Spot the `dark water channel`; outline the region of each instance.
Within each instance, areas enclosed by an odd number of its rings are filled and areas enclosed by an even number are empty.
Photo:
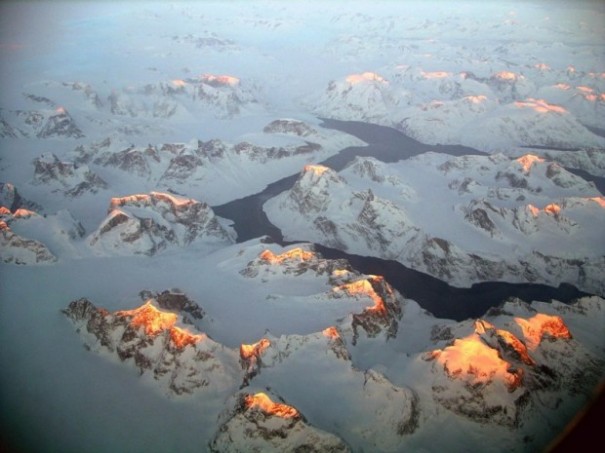
[[[410,269],[395,261],[349,254],[345,252],[315,244],[315,249],[326,258],[343,258],[349,260],[353,267],[362,273],[382,275],[394,287],[406,297],[415,300],[424,308],[438,317],[459,320],[480,317],[491,307],[497,306],[506,299],[516,297],[526,301],[538,300],[543,301],[557,300],[568,302],[587,294],[568,284],[563,284],[557,288],[540,284],[514,284],[502,282],[483,282],[468,288],[454,287],[441,280],[424,273]],[[473,154],[487,155],[477,150],[459,145],[425,145],[392,128],[360,122],[323,119],[323,127],[335,129],[351,134],[366,142],[368,146],[346,148],[320,163],[337,171],[341,170],[357,156],[371,156],[384,162],[395,162],[429,151],[444,153],[456,156]],[[238,243],[262,236],[268,236],[275,242],[283,246],[294,242],[285,242],[281,230],[270,222],[262,208],[267,200],[292,187],[299,175],[295,174],[270,184],[261,192],[213,208],[217,215],[233,220],[233,226],[238,235]],[[299,242],[308,242],[301,238]]]

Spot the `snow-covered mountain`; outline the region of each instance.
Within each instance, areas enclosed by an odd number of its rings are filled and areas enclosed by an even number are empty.
[[[22,138],[35,137],[41,139],[61,139],[65,138],[76,139],[84,137],[83,133],[66,109],[62,107],[58,107],[55,109],[42,109],[26,111],[25,110],[5,111],[0,110],[0,137],[5,138]]]
[[[351,450],[337,437],[307,424],[304,416],[295,408],[284,403],[275,402],[264,391],[253,394],[240,394],[236,400],[234,407],[229,413],[229,417],[221,426],[209,446],[210,452],[238,452],[243,448],[255,451],[279,452],[288,451],[325,452],[347,452]]]
[[[111,311],[97,307],[87,299],[74,300],[63,312],[69,318],[89,350],[140,371],[142,380],[150,387],[159,387],[165,395],[223,407],[215,413],[213,437],[207,441],[211,451],[239,451],[252,445],[272,451],[293,451],[316,438],[315,449],[323,448],[392,451],[417,448],[432,439],[437,449],[452,441],[450,437],[436,437],[446,422],[452,431],[464,432],[468,448],[484,446],[486,430],[495,442],[489,450],[539,448],[565,423],[569,413],[590,395],[603,372],[605,344],[598,332],[605,321],[602,298],[588,297],[568,306],[559,302],[530,304],[512,299],[479,319],[459,322],[434,318],[411,300],[404,298],[379,276],[363,276],[343,260],[327,260],[304,244],[284,248],[254,240],[243,251],[238,244],[221,250],[206,259],[222,270],[212,278],[233,283],[220,285],[224,297],[241,309],[252,306],[266,314],[284,303],[300,313],[315,311],[319,304],[324,314],[319,332],[275,335],[267,332],[258,342],[229,347],[205,333],[198,326],[212,327],[219,319],[207,323],[205,312],[216,310],[212,303],[203,309],[182,291],[141,292],[145,304],[133,309]],[[253,301],[261,288],[275,295],[258,305]],[[344,318],[328,307],[335,303],[349,312]],[[381,309],[392,321],[378,326],[367,320],[382,320]],[[534,430],[546,417],[547,423],[539,434]],[[246,288],[252,289],[247,299],[239,297]],[[238,338],[248,337],[250,329],[244,329]],[[366,308],[355,308],[361,298]],[[182,315],[201,314],[190,317],[186,324]],[[299,316],[299,329],[306,322]],[[281,297],[272,292],[279,288]]]
[[[400,101],[385,78],[375,72],[365,72],[358,74],[352,74],[347,76],[342,80],[330,82],[322,98],[317,101],[316,112],[324,116],[348,120],[361,120],[371,122],[380,122],[392,115],[392,110]]]
[[[114,88],[109,91],[104,87],[83,81],[39,81],[26,87],[31,93],[26,94],[29,100],[50,105],[56,105],[57,101],[48,98],[48,92],[52,93],[52,97],[62,102],[66,101],[79,108],[105,113],[119,117],[142,118],[186,119],[197,111],[221,118],[227,118],[238,115],[247,110],[262,111],[254,87],[232,75],[220,75],[205,73],[198,76],[141,84],[132,84],[124,87]],[[37,93],[44,93],[43,97]]]
[[[566,148],[581,146],[603,147],[605,143],[602,138],[592,133],[564,108],[558,105],[550,104],[542,99],[526,98],[507,104],[500,105],[483,95],[465,97],[451,101],[434,101],[420,106],[407,109],[400,114],[405,118],[396,126],[408,135],[426,143],[434,144],[455,143],[490,152],[510,150],[519,146],[544,146]]]
[[[237,388],[237,376],[239,368],[236,356],[233,351],[218,344],[203,334],[194,334],[178,325],[179,315],[158,309],[155,300],[151,299],[138,308],[111,313],[104,309],[98,308],[87,299],[83,298],[70,303],[64,313],[74,324],[83,337],[87,348],[134,364],[142,374],[147,374],[162,385],[167,391],[178,395],[195,391],[218,392],[232,391]]]
[[[595,117],[603,118],[605,99],[601,93],[590,86],[579,86],[570,91],[570,85],[565,83],[545,86],[538,89],[530,79],[522,74],[510,71],[498,71],[482,78],[469,71],[454,73],[446,71],[427,71],[415,66],[399,65],[385,69],[384,76],[374,72],[347,75],[343,80],[330,82],[323,96],[313,101],[313,107],[319,115],[345,120],[359,120],[397,127],[411,137],[428,144],[459,144],[490,152],[512,152],[515,147],[531,145],[568,148],[581,146],[605,147],[605,140],[591,132],[581,122],[596,125]]]
[[[573,395],[588,382],[598,380],[601,373],[602,360],[575,339],[559,313],[567,311],[581,312],[599,302],[589,299],[584,299],[571,308],[555,303],[549,313],[543,313],[518,300],[505,303],[502,307],[487,314],[485,318],[456,328],[454,333],[447,328],[437,331],[438,342],[446,345],[421,356],[427,365],[414,364],[420,367],[428,365],[431,369],[431,378],[427,383],[433,390],[435,401],[459,415],[474,420],[514,427],[530,424],[529,419],[531,415],[558,406],[557,399],[552,397],[558,392]]]
[[[112,182],[113,190],[135,190],[147,187],[160,187],[190,196],[203,198],[216,205],[258,191],[278,177],[286,177],[306,163],[328,157],[348,146],[361,145],[361,141],[347,134],[323,129],[319,130],[305,122],[293,119],[278,119],[267,124],[262,133],[251,133],[246,136],[247,140],[234,144],[219,139],[195,140],[184,143],[163,143],[154,145],[136,146],[119,139],[108,137],[96,142],[78,146],[66,157],[78,164],[80,173],[93,172]]]
[[[46,246],[37,240],[24,238],[14,233],[5,220],[0,220],[0,229],[2,250],[0,252],[0,258],[3,263],[27,264],[52,263],[58,259],[50,252]]]
[[[55,155],[51,153],[49,154],[44,154],[33,160],[34,170],[34,175],[33,180],[34,184],[44,184],[50,186],[51,190],[62,191],[65,196],[74,197],[80,196],[84,193],[89,192],[95,193],[108,187],[107,183],[95,173],[90,170],[86,164],[80,165],[70,162],[63,162]]]
[[[601,149],[595,148],[589,148],[572,151],[550,150],[532,150],[532,153],[537,153],[546,159],[554,161],[567,168],[583,170],[592,175],[603,177],[605,176],[605,154]]]
[[[206,112],[211,111],[218,117],[229,117],[240,114],[242,110],[259,103],[250,89],[245,87],[237,77],[226,75],[203,74],[198,77],[183,79],[176,79],[169,82],[162,82],[155,84],[147,84],[141,87],[127,87],[120,92],[114,91],[107,98],[111,113],[115,115],[135,117],[146,115],[156,118],[166,118],[187,113],[187,104],[183,105],[183,101],[190,103],[199,103]]]
[[[21,197],[14,185],[9,183],[0,183],[0,225],[2,229],[2,238],[3,246],[0,255],[2,262],[17,264],[29,264],[52,263],[57,261],[57,256],[67,255],[71,257],[78,256],[73,243],[84,236],[85,231],[81,224],[73,218],[69,211],[62,210],[50,215],[40,215],[34,209],[39,209],[38,205]]]
[[[21,451],[334,451],[542,451],[589,401],[605,373],[605,266],[603,177],[605,173],[605,65],[603,60],[605,12],[598,2],[347,2],[264,2],[119,2],[1,2],[0,67],[0,184],[0,331],[2,374],[0,381],[0,450]],[[289,243],[288,239],[314,241],[353,253],[351,261],[326,259],[317,243]],[[330,118],[378,123],[398,130],[353,123],[342,126],[369,141],[332,129]],[[491,155],[454,157],[425,151],[464,153],[464,147],[440,147],[436,144],[463,144]],[[463,321],[434,318],[423,307],[450,313]],[[578,289],[595,294],[565,304]],[[515,291],[528,300],[501,300]]]
[[[591,184],[565,170],[558,165],[533,155],[527,155],[512,160],[504,155],[451,157],[430,153],[389,166],[370,158],[359,158],[339,174],[324,166],[307,166],[291,189],[268,201],[264,208],[272,222],[283,230],[287,238],[312,240],[328,246],[347,250],[353,253],[391,259],[459,285],[485,280],[534,281],[557,285],[564,281],[603,295],[603,250],[600,230],[604,220],[603,197]],[[429,204],[425,201],[431,193],[440,193]]]
[[[35,203],[22,197],[14,185],[6,182],[0,182],[0,206],[3,206],[12,212],[14,212],[21,208],[32,210],[39,210],[42,208]]]
[[[112,254],[125,255],[136,254],[153,255],[167,248],[200,245],[218,247],[234,242],[235,234],[228,227],[223,226],[210,207],[205,203],[160,192],[152,192],[148,194],[138,194],[111,199],[107,217],[89,237],[87,242],[95,254]]]

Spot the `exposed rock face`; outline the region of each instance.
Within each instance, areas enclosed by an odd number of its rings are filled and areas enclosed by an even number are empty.
[[[404,301],[403,297],[386,282],[383,277],[373,275],[365,276],[354,270],[348,261],[343,259],[334,260],[322,258],[319,253],[300,247],[296,247],[277,254],[268,249],[260,253],[257,259],[250,262],[239,274],[249,278],[263,277],[263,281],[270,276],[289,276],[293,278],[309,273],[314,273],[317,277],[325,276],[327,282],[333,289],[324,295],[328,300],[349,298],[367,301],[367,307],[360,313],[352,314],[351,326],[353,330],[353,345],[355,345],[361,330],[365,331],[368,337],[375,337],[384,332],[387,339],[395,337],[398,329],[398,321],[402,316]]]
[[[173,182],[182,183],[195,176],[199,169],[203,168],[204,164],[202,160],[194,154],[190,153],[182,152],[179,155],[171,159],[167,168],[161,178],[164,183]]]
[[[290,134],[303,137],[316,133],[316,130],[307,124],[303,122],[298,120],[288,119],[279,119],[272,122],[265,126],[263,130],[265,133],[269,133]]]
[[[327,167],[316,165],[306,165],[301,173],[299,178],[292,188],[288,193],[287,198],[283,200],[282,205],[291,209],[296,210],[302,215],[308,217],[312,215],[323,211],[327,209],[330,202],[331,191],[340,186],[344,186],[347,182],[335,172]]]
[[[77,164],[87,164],[91,162],[94,157],[107,151],[114,145],[113,140],[109,137],[108,137],[100,141],[84,145],[79,145],[74,149],[72,153],[74,162]]]
[[[216,139],[205,141],[198,141],[197,151],[196,154],[206,158],[210,161],[214,161],[223,158],[229,149],[226,143],[220,140]]]
[[[566,151],[548,150],[543,152],[542,155],[547,159],[558,163],[565,168],[570,168],[582,170],[587,172],[590,174],[603,177],[605,174],[605,153],[603,153],[603,149],[595,148],[586,148],[575,151]]]
[[[589,396],[604,368],[605,344],[598,328],[605,319],[603,300],[594,296],[570,305],[553,302],[528,305],[519,300],[511,300],[475,321],[438,320],[421,310],[413,301],[404,299],[380,277],[360,274],[344,262],[332,263],[316,255],[308,246],[279,248],[276,244],[263,244],[261,240],[222,256],[219,267],[238,279],[238,270],[251,268],[268,277],[260,284],[289,290],[292,306],[298,302],[320,305],[333,324],[310,333],[273,335],[267,331],[258,341],[240,345],[239,350],[223,347],[182,323],[185,315],[196,321],[202,309],[180,290],[140,293],[147,302],[139,308],[111,312],[96,307],[85,299],[72,302],[65,312],[82,336],[87,347],[137,367],[145,381],[155,383],[172,396],[199,392],[199,397],[211,400],[219,408],[231,396],[208,448],[218,451],[241,451],[256,446],[264,451],[310,450],[304,438],[314,438],[312,433],[297,434],[308,418],[316,426],[343,439],[342,443],[364,451],[402,451],[415,445],[418,438],[449,421],[473,432],[495,429],[519,436],[531,435],[533,425],[548,411],[558,411]],[[356,306],[344,316],[329,314],[335,304]],[[258,286],[259,281],[246,274],[238,283]],[[312,288],[312,297],[300,297],[302,293]]]
[[[273,402],[267,394],[263,393],[239,395],[234,409],[229,413],[229,417],[221,426],[209,446],[211,452],[267,451],[272,452],[346,452],[351,451],[342,440],[333,435],[309,425],[297,409],[286,404]]]
[[[80,92],[86,99],[88,103],[98,109],[101,109],[104,105],[104,104],[97,92],[93,88],[90,84],[82,82],[63,82],[62,85],[76,92]]]
[[[265,338],[264,338],[253,344],[244,344],[240,345],[240,362],[241,366],[244,371],[244,377],[242,387],[247,386],[252,378],[260,372],[262,365],[262,357],[266,349],[271,346],[271,341]]]
[[[71,302],[63,312],[73,323],[88,348],[99,352],[104,351],[116,356],[122,361],[134,364],[142,374],[148,374],[165,386],[167,391],[175,394],[192,393],[199,390],[220,391],[233,388],[237,374],[237,359],[232,351],[213,341],[204,334],[193,333],[178,326],[179,318],[176,314],[158,309],[155,300],[151,299],[141,306],[133,310],[119,311],[111,313],[104,309],[98,308],[87,299],[80,299]]]
[[[58,260],[48,249],[45,245],[38,241],[21,237],[13,232],[4,220],[0,220],[0,258],[4,263],[19,264],[38,264],[51,263]]]
[[[541,230],[560,230],[560,234],[569,234],[578,229],[578,224],[561,213],[561,205],[552,203],[540,209],[531,204],[512,208],[498,207],[485,200],[477,200],[471,202],[466,209],[465,218],[471,223],[489,233],[491,237],[503,237],[504,226],[509,225],[526,235],[532,235],[537,233]]]
[[[410,82],[415,85],[411,96],[415,98],[404,107],[393,110],[376,109],[368,114],[380,113],[374,122],[387,125],[394,124],[409,136],[427,144],[460,144],[487,151],[499,152],[505,149],[513,151],[518,145],[564,147],[603,146],[603,139],[590,132],[583,124],[591,124],[602,115],[602,105],[595,94],[587,94],[567,86],[563,90],[552,87],[537,89],[533,82],[523,74],[506,71],[497,72],[488,77],[479,77],[469,71],[457,74],[441,72],[423,73],[428,80],[420,81],[408,76],[398,77],[396,73],[391,79],[393,93],[399,88],[407,90]],[[408,68],[405,72],[412,73],[419,68]],[[590,96],[593,101],[587,101],[584,95]],[[340,113],[335,107],[333,117]]]
[[[389,168],[367,159],[358,159],[338,174],[325,167],[307,165],[291,189],[266,202],[263,207],[271,222],[281,229],[286,240],[309,240],[352,253],[391,259],[459,286],[467,286],[475,282],[490,280],[503,280],[517,282],[536,282],[557,285],[565,281],[587,291],[603,294],[602,273],[597,270],[603,261],[602,244],[595,226],[605,221],[605,203],[593,185],[557,165],[531,154],[514,159],[501,155],[456,157],[427,153],[408,160],[408,166],[394,165]],[[419,195],[435,189],[422,182],[424,175],[445,191],[438,207]],[[579,249],[573,239],[580,237],[585,245]],[[587,222],[588,215],[595,221]]]
[[[250,386],[268,386],[286,396],[299,386],[315,389],[313,401],[332,399],[342,402],[337,414],[331,410],[322,410],[322,406],[299,399],[311,416],[323,420],[322,426],[339,434],[353,445],[372,445],[381,451],[398,451],[407,436],[415,432],[419,424],[420,409],[417,395],[412,390],[393,385],[384,375],[372,369],[360,371],[352,365],[341,330],[333,326],[320,333],[305,335],[290,335],[267,339],[255,345],[265,345],[260,355],[263,369],[251,377]]]
[[[96,193],[100,190],[107,188],[107,183],[95,173],[90,170],[86,164],[81,165],[71,162],[64,162],[59,160],[57,156],[52,154],[44,154],[34,160],[34,182],[38,184],[48,184],[63,192],[66,196],[76,197],[80,196],[87,192]]]
[[[239,114],[241,110],[244,106],[258,102],[253,95],[251,91],[243,87],[239,79],[233,76],[223,75],[204,74],[197,79],[189,79],[185,81],[185,88],[190,88],[193,98],[212,106],[220,110],[222,116],[233,116]]]
[[[199,49],[211,49],[220,52],[225,52],[239,49],[235,42],[229,39],[217,36],[216,33],[205,31],[200,34],[193,34],[189,33],[185,35],[176,35],[172,36],[172,40],[178,43],[184,43],[189,44]]]
[[[337,358],[347,361],[351,361],[351,356],[346,346],[346,343],[343,337],[342,332],[338,328],[334,326],[330,326],[322,331],[323,336],[328,339],[328,346],[330,350],[334,353]]]
[[[150,145],[145,148],[138,148],[131,146],[119,152],[106,152],[94,160],[95,164],[114,167],[123,171],[142,177],[149,177],[154,164],[160,162],[160,154],[156,147]]]
[[[85,231],[81,223],[74,219],[69,211],[64,209],[52,214],[40,215],[32,209],[39,209],[38,205],[22,198],[11,183],[0,183],[0,221],[2,225],[4,249],[0,253],[1,260],[8,263],[23,264],[32,264],[54,262],[66,251],[76,251],[72,242],[84,237]]]
[[[141,194],[112,199],[109,208],[109,215],[87,241],[94,250],[120,254],[141,254],[152,255],[170,246],[185,246],[192,243],[203,242],[207,244],[228,244],[234,242],[234,235],[222,227],[212,210],[207,204],[191,199],[187,199],[160,192],[152,192],[148,194]]]
[[[389,174],[388,165],[372,157],[362,157],[358,156],[347,166],[352,172],[352,173],[362,178],[379,183],[386,183],[395,186],[401,186],[401,192],[404,194],[412,190],[409,186],[404,185],[401,180],[394,175]]]
[[[140,147],[132,145],[125,147],[123,143],[117,143],[109,137],[104,140],[87,146],[79,146],[73,152],[76,162],[94,162],[94,164],[113,168],[144,179],[152,179],[171,169],[172,159],[189,152],[185,144],[175,143],[141,146]]]
[[[192,101],[203,106],[205,110],[220,118],[229,118],[240,114],[241,110],[258,103],[253,93],[253,89],[241,83],[238,78],[226,75],[203,74],[198,77],[188,78],[124,88],[120,90],[114,90],[107,98],[110,111],[114,115],[136,117],[169,118],[183,111],[183,104]]]
[[[387,339],[395,337],[397,333],[399,319],[401,319],[403,298],[380,276],[368,276],[368,277],[348,282],[334,288],[331,294],[335,298],[346,296],[369,298],[373,302],[373,306],[366,308],[361,314],[353,314],[352,327],[354,332],[352,342],[354,346],[359,336],[359,328],[363,329],[368,337],[376,337],[379,333],[384,332]]]
[[[74,162],[78,164],[92,164],[104,167],[109,171],[115,170],[153,183],[171,189],[178,185],[186,186],[188,192],[193,187],[199,187],[217,179],[216,173],[238,179],[236,175],[240,174],[245,178],[249,178],[248,170],[242,170],[250,164],[258,165],[284,159],[295,159],[302,155],[309,155],[323,151],[322,145],[309,141],[278,146],[259,146],[246,142],[232,144],[216,139],[205,141],[198,140],[187,143],[172,143],[150,144],[146,146],[136,146],[109,138],[89,145],[79,145],[72,152]],[[319,140],[330,141],[328,136],[316,136]]]
[[[3,136],[16,138],[19,137],[34,137],[42,139],[55,138],[71,138],[76,139],[84,137],[82,130],[78,127],[71,115],[63,107],[59,107],[53,110],[24,110],[8,111],[7,116],[11,115],[10,119],[3,118],[0,124],[0,130]]]
[[[468,77],[481,82],[484,82],[498,93],[501,102],[509,102],[515,100],[526,98],[535,88],[532,82],[523,75],[506,71],[502,71],[493,74],[487,79],[483,79],[475,77],[472,74]]]
[[[14,212],[19,209],[23,208],[34,211],[38,211],[42,208],[34,202],[24,199],[19,193],[13,184],[0,182],[0,206],[6,207],[10,212]]]
[[[81,138],[85,136],[80,129],[75,123],[73,119],[64,108],[58,108],[54,115],[49,116],[42,128],[37,132],[36,136],[39,138],[59,137],[74,138]]]
[[[178,290],[166,290],[160,293],[154,293],[150,291],[144,290],[139,293],[140,298],[145,301],[150,299],[154,299],[160,309],[167,310],[178,314],[182,316],[184,322],[188,324],[193,324],[195,320],[201,320],[205,316],[205,312],[197,303],[193,301],[185,294]]]
[[[268,249],[262,252],[257,259],[248,263],[245,269],[241,270],[240,274],[252,278],[269,274],[280,274],[297,276],[309,272],[313,272],[317,275],[322,275],[331,276],[336,271],[342,272],[353,271],[347,260],[332,260],[324,259],[319,253],[299,247],[296,247],[279,254],[274,253]]]
[[[419,234],[419,230],[410,221],[406,213],[392,202],[378,197],[370,190],[359,192],[352,191],[346,180],[329,168],[315,165],[307,165],[294,185],[288,192],[271,200],[273,210],[304,218],[304,224],[310,223],[311,239],[321,238],[320,242],[332,247],[351,249],[353,242],[360,242],[388,258],[396,257],[400,248],[399,242],[408,241],[411,237]],[[337,222],[333,220],[335,212],[344,212]]]

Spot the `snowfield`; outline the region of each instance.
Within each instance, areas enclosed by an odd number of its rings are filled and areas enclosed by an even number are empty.
[[[126,451],[312,451],[373,452],[469,450],[517,452],[543,450],[588,402],[605,377],[605,200],[603,192],[605,171],[605,27],[605,10],[599,2],[372,2],[258,2],[4,3],[0,4],[0,334],[0,431],[0,449],[23,451],[105,452]],[[395,260],[419,273],[418,281],[463,287],[482,282],[526,284],[528,300],[494,298],[491,309],[476,318],[439,319],[406,295],[405,282],[388,280],[385,260]],[[320,118],[371,122],[404,133],[422,152],[386,146],[365,131],[346,133],[324,126]],[[319,244],[363,257],[331,260],[318,253]],[[354,268],[370,257],[382,259],[384,273]],[[538,284],[550,284],[558,297],[545,301]]]

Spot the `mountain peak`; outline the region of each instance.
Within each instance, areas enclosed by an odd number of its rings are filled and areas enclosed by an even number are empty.
[[[115,316],[129,318],[129,322],[132,327],[136,329],[143,327],[145,334],[149,336],[154,336],[164,331],[172,328],[175,324],[177,320],[177,315],[173,313],[161,311],[153,305],[151,301],[147,301],[145,304],[132,310],[118,311]]]
[[[316,257],[314,252],[305,250],[299,247],[297,247],[276,255],[268,249],[264,250],[259,257],[261,260],[266,262],[270,264],[280,264],[286,262],[290,262],[294,261],[299,262],[309,261]]]
[[[374,83],[375,82],[382,84],[389,84],[383,77],[376,73],[367,71],[362,73],[356,74],[352,74],[348,75],[345,79],[348,84],[352,85],[356,85],[361,83],[370,82]]]
[[[260,451],[275,452],[281,451],[296,452],[332,452],[337,453],[350,451],[344,442],[334,435],[309,425],[297,409],[287,404],[274,402],[264,391],[252,394],[240,394],[237,399],[235,408],[209,444],[210,452]]]
[[[293,418],[300,418],[301,416],[299,412],[294,407],[281,403],[274,403],[267,394],[263,392],[258,392],[260,393],[246,395],[244,399],[244,405],[246,410],[258,410],[266,415],[275,416],[286,419]]]
[[[320,176],[330,170],[329,168],[322,165],[306,165],[303,170],[303,174],[310,173],[316,176]]]
[[[545,162],[545,159],[533,154],[526,154],[514,160],[521,166],[521,167],[525,173],[528,173],[535,164]]]
[[[568,340],[573,337],[561,317],[554,315],[550,315],[542,313],[536,313],[533,317],[525,319],[519,317],[515,318],[515,322],[520,328],[526,343],[529,349],[535,349],[541,344],[543,340],[547,338],[555,340],[556,339]]]
[[[236,86],[240,84],[240,79],[236,77],[229,75],[216,75],[207,73],[200,76],[200,80],[204,83],[215,87],[230,86]]]
[[[223,227],[211,208],[205,203],[192,199],[161,192],[151,192],[147,194],[135,194],[111,199],[107,217],[89,239],[89,243],[96,251],[104,253],[135,254],[153,255],[169,246],[184,246],[196,242],[214,246],[234,242],[234,235],[232,231]]]
[[[202,333],[196,333],[178,325],[181,321],[180,315],[157,308],[153,299],[134,309],[112,312],[96,306],[86,298],[71,302],[63,312],[72,322],[89,348],[106,354],[115,355],[123,362],[134,363],[139,369],[141,374],[148,373],[155,379],[167,387],[169,391],[178,394],[189,393],[209,387],[214,391],[234,388],[238,378],[230,373],[237,368],[237,360],[233,351],[229,351]]]
[[[297,183],[299,182],[304,185],[308,186],[317,184],[321,181],[322,185],[326,185],[330,183],[343,183],[345,179],[332,169],[322,165],[310,164],[304,166]]]

